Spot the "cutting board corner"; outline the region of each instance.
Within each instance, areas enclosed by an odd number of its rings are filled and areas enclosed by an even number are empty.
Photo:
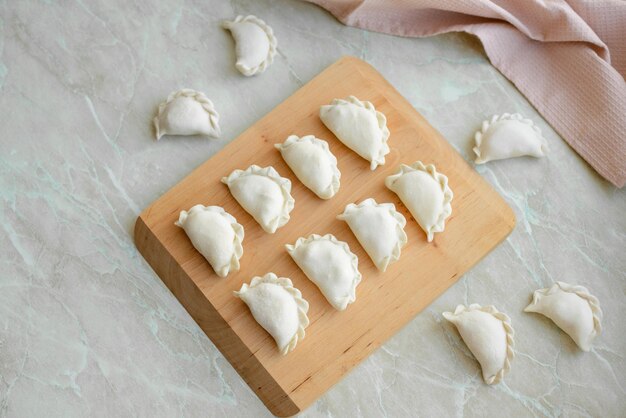
[[[306,408],[453,284],[467,271],[510,234],[515,224],[515,214],[504,200],[448,143],[371,65],[356,57],[344,56],[309,82],[154,202],[138,216],[134,229],[134,240],[139,251],[196,322],[273,414],[280,416],[293,416]],[[311,321],[304,338],[288,356],[280,356],[272,339],[254,320],[243,303],[233,303],[232,292],[253,277],[270,271],[291,279],[310,304],[309,317]],[[284,244],[312,233],[331,233],[347,243],[358,258],[363,279],[357,290],[357,300],[343,312],[336,312],[284,251]],[[384,178],[395,171],[400,162],[411,163],[417,160],[434,163],[438,170],[447,175],[454,192],[453,213],[443,233],[436,235],[434,243],[427,243],[424,234],[397,197],[384,186]],[[350,94],[370,101],[386,115],[391,133],[388,163],[374,171],[369,171],[369,164],[339,142],[318,119],[319,106]],[[240,270],[224,279],[217,277],[200,254],[194,250],[184,232],[173,224],[179,211],[199,204],[223,206],[245,228],[244,249]],[[289,223],[274,234],[266,234],[236,202],[219,179],[236,168],[244,169],[252,163],[264,166],[273,165],[281,175],[290,179],[296,204]],[[383,274],[378,271],[345,223],[334,219],[347,204],[373,196],[378,202],[392,202],[407,219],[406,232],[410,241],[402,251],[402,257]],[[272,145],[291,134],[313,134],[327,141],[338,162],[342,175],[340,192],[327,202],[318,199],[298,181]]]

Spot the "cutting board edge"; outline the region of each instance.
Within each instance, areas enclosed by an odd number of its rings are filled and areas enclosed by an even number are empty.
[[[137,217],[134,229],[134,239],[137,249],[147,262],[170,291],[183,306],[190,316],[263,403],[275,416],[286,417],[295,415],[303,410],[308,406],[298,405],[283,389],[223,318],[211,302],[184,269],[167,250],[164,244],[152,231],[144,219],[144,212]],[[238,347],[233,350],[232,346]]]
[[[150,227],[150,213],[153,208],[158,209],[158,203],[172,194],[176,194],[187,178],[202,170],[220,156],[224,150],[236,146],[237,139],[254,129],[256,125],[266,120],[270,114],[283,107],[285,103],[301,90],[298,90],[237,136],[219,152],[199,165],[165,193],[149,205],[138,217],[135,226],[135,242],[139,251],[161,279],[222,354],[271,412],[277,416],[292,416],[306,409],[322,394],[332,387],[354,368],[354,365],[338,376],[332,384],[313,398],[306,396],[302,398],[295,393],[285,391],[225,321],[194,280],[167,250],[167,243],[160,240]],[[391,102],[401,100],[402,106],[398,110],[408,119],[423,124],[438,135],[445,147],[456,153],[448,141],[417,112],[406,98],[373,67],[364,61],[352,56],[344,56],[313,78],[307,84],[311,83],[341,65],[355,65],[364,78],[373,83],[382,82],[390,88],[390,95],[385,91],[380,93]],[[448,285],[438,297],[458,281],[463,275],[477,264],[508,237],[514,229],[516,222],[514,211],[499,193],[491,187],[479,189],[485,197],[496,197],[497,203],[494,207],[498,216],[507,228],[494,244]],[[184,294],[180,294],[180,286],[193,286],[192,291],[204,296],[198,299],[210,315],[215,316],[215,323],[223,322],[224,326],[219,329],[209,326],[198,311],[198,304],[187,301]],[[388,337],[382,339],[364,354],[355,365],[360,363],[417,316],[422,309],[407,317]],[[150,249],[153,244],[160,250],[161,257],[156,257]],[[460,158],[476,177],[481,177],[469,163]],[[237,357],[237,353],[248,351],[249,355]],[[226,337],[219,330],[233,334]],[[231,348],[235,345],[240,345],[239,350]],[[246,359],[241,362],[240,357]]]
[[[167,251],[164,245],[152,232],[143,218],[144,212],[137,219],[134,230],[134,237],[137,248],[144,258],[167,287],[220,352],[271,412],[274,416],[285,417],[294,416],[308,408],[317,398],[299,404],[297,399],[291,397],[291,392],[287,394],[265,369],[232,329],[227,325],[222,327],[223,331],[229,331],[233,333],[232,342],[225,341],[223,336],[202,325],[205,321],[193,313],[198,308],[192,303],[188,303],[187,299],[182,295],[174,282],[176,278],[171,277],[180,274],[185,274],[187,284],[194,283],[195,290],[204,296],[200,299],[208,304],[211,315],[215,315],[218,321],[226,323],[200,289],[196,287],[194,281],[176,261],[172,255]],[[239,361],[230,354],[236,351],[223,348],[230,343],[236,343],[244,350],[249,352],[250,356],[246,364],[251,360],[255,363],[253,367],[257,369],[257,374],[261,369],[266,373],[268,378],[265,385],[258,386],[258,381],[243,368],[239,366]],[[511,223],[505,222],[510,229],[480,258],[475,261],[466,271],[470,270],[486,257],[513,232],[516,222],[514,213],[508,204],[504,206],[509,209]],[[146,247],[147,238],[151,241],[152,245],[158,244],[167,258],[161,257],[160,261],[151,254]],[[358,363],[362,362],[380,348],[389,338],[385,338],[373,345]],[[392,336],[396,334],[409,324],[421,311],[417,311],[391,332]],[[175,274],[161,274],[161,269],[166,267],[158,266],[158,262],[180,270]],[[276,390],[281,392],[279,403],[266,395],[265,390]],[[464,276],[459,274],[438,297],[442,295]],[[329,390],[343,378],[354,370],[353,366],[326,390]]]
[[[389,328],[387,333],[390,335],[377,339],[376,343],[372,344],[364,351],[364,355],[360,357],[353,367],[348,368],[345,372],[338,376],[335,380],[322,394],[327,392],[356,369],[356,367],[377,351],[380,347],[400,332],[421,313],[429,306],[433,303],[459,281],[466,273],[472,269],[483,260],[497,247],[508,238],[514,229],[516,222],[514,212],[510,210],[511,223],[507,222],[505,217],[501,218],[508,228],[505,234],[502,234],[498,241],[495,241],[492,247],[480,257],[475,260],[464,272],[450,279],[450,282],[443,291],[426,306],[410,314],[405,316],[403,320],[398,321],[398,326]],[[311,399],[306,396],[303,398],[297,394],[291,399],[299,405],[303,411],[316,401],[321,395]],[[511,209],[507,203],[503,201],[506,208]],[[307,382],[301,386],[305,388]]]

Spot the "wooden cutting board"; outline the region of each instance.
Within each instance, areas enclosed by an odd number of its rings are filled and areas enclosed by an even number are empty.
[[[387,81],[367,63],[352,57],[344,57],[312,80],[147,208],[138,218],[135,227],[135,241],[138,249],[175,296],[271,412],[279,416],[294,415],[308,406],[440,295],[509,234],[515,226],[514,213],[503,200]],[[311,324],[306,330],[306,338],[287,356],[280,355],[272,338],[256,323],[245,304],[231,293],[253,277],[271,272],[291,279],[310,304],[309,317]],[[332,234],[349,245],[358,258],[363,279],[357,290],[357,300],[343,312],[335,311],[285,252],[284,245],[312,233]],[[417,160],[435,164],[438,170],[447,175],[454,195],[452,216],[447,220],[444,233],[436,234],[434,242],[427,243],[425,235],[396,196],[383,185],[385,177],[395,172],[400,163],[412,163]],[[320,106],[350,95],[370,101],[386,116],[391,133],[386,164],[371,172],[369,163],[341,144],[321,122],[318,115]],[[245,229],[244,250],[240,270],[224,279],[218,277],[205,260],[192,246],[184,231],[174,225],[180,212],[196,204],[218,205],[234,216]],[[273,234],[267,234],[236,202],[220,179],[235,169],[244,169],[252,164],[274,167],[284,177],[291,179],[295,206],[288,224]],[[378,271],[345,223],[335,218],[347,205],[370,197],[380,202],[392,202],[407,219],[408,244],[403,248],[401,258],[383,273]],[[327,201],[321,200],[299,182],[272,145],[284,141],[289,134],[303,135],[312,134],[328,141],[331,151],[336,155],[342,176],[339,194]]]

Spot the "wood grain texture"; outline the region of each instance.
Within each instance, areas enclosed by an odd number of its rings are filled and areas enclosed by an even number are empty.
[[[138,218],[135,229],[136,245],[147,261],[222,353],[270,410],[277,416],[294,415],[305,408],[433,301],[509,234],[515,223],[514,213],[503,200],[452,148],[432,126],[372,67],[356,58],[344,57],[312,80],[147,208]],[[272,338],[254,320],[245,304],[231,293],[253,277],[270,272],[292,279],[310,305],[309,316],[311,323],[306,330],[306,338],[287,356],[280,355]],[[343,312],[335,311],[285,252],[284,245],[312,233],[331,233],[348,244],[358,258],[363,279],[357,290],[357,300]],[[452,216],[447,220],[444,233],[437,234],[431,244],[395,194],[384,187],[384,178],[395,172],[400,163],[412,163],[417,160],[436,164],[437,170],[448,176],[454,195]],[[391,133],[386,164],[371,172],[369,163],[341,144],[322,124],[318,116],[319,106],[349,95],[370,101],[386,116]],[[174,225],[179,213],[198,203],[222,206],[245,227],[244,250],[240,270],[223,279],[217,276],[206,261],[192,246],[184,231]],[[268,235],[236,202],[220,179],[235,169],[244,169],[252,164],[274,167],[283,176],[291,179],[296,203],[289,224]],[[335,218],[347,205],[370,197],[380,202],[392,202],[407,219],[408,244],[403,248],[400,260],[380,274],[345,223]],[[318,198],[298,181],[273,145],[284,141],[291,134],[301,135],[312,134],[328,141],[342,174],[340,191],[327,202]]]

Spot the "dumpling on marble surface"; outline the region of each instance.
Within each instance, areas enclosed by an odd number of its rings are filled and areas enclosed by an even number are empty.
[[[204,256],[218,276],[225,277],[232,271],[237,271],[240,267],[239,260],[243,253],[242,243],[244,238],[244,228],[238,223],[234,217],[218,206],[206,206],[199,204],[194,206],[188,211],[182,210],[175,225],[183,228],[195,248]]]
[[[274,168],[270,166],[263,168],[253,165],[244,170],[234,170],[228,177],[223,177],[221,181],[228,186],[231,193],[238,202],[257,222],[267,233],[273,233],[280,227],[284,226],[290,220],[290,212],[294,209],[295,201],[291,195],[291,181],[280,176]]]
[[[261,277],[257,276],[252,279],[249,285],[244,283],[239,291],[233,291],[234,295],[246,303],[255,319],[274,339],[281,354],[285,355],[296,347],[297,343],[305,337],[305,328],[310,324],[307,315],[309,304],[302,296],[300,291],[292,285],[292,281],[288,278],[279,277],[271,272]]]
[[[308,135],[301,137],[295,135],[291,135],[281,144],[275,144],[275,148],[280,151],[283,158],[291,169],[302,183],[322,199],[329,199],[335,195],[339,189],[341,174],[337,166],[337,160],[330,150],[327,142],[318,138],[313,135]]]
[[[276,54],[277,40],[271,27],[262,20],[255,16],[251,15],[245,17],[240,15],[231,21],[226,21],[222,22],[222,27],[230,31],[236,43],[236,67],[244,76],[250,76],[264,72],[273,61]]]
[[[425,166],[420,160],[409,166],[402,163],[397,173],[386,178],[385,185],[400,197],[403,203],[407,207],[422,229],[426,232],[428,242],[432,241],[435,233],[443,232],[445,227],[445,221],[452,214],[451,202],[453,198],[453,193],[448,184],[448,178],[444,175],[437,172],[435,166],[431,164]]]
[[[533,300],[523,311],[539,313],[549,318],[560,328],[568,334],[583,351],[589,351],[593,341],[602,331],[601,322],[603,314],[600,308],[598,299],[590,294],[586,287],[575,285],[571,285],[560,281],[547,288],[536,290],[533,295]]]
[[[361,101],[352,95],[345,99],[334,99],[330,105],[323,105],[320,109],[320,118],[325,125],[341,142],[360,156],[370,162],[370,170],[375,170],[377,166],[385,164],[385,155],[390,152],[387,142],[390,135],[385,115],[375,109],[372,103],[368,101]]]
[[[390,263],[397,261],[400,257],[402,248],[407,242],[407,236],[404,230],[406,220],[403,215],[396,211],[395,206],[391,203],[384,203],[378,204],[372,197],[357,204],[348,204],[343,213],[337,216],[337,219],[345,221],[376,266],[380,271],[384,272]]]
[[[361,274],[358,270],[358,257],[350,251],[348,244],[338,240],[331,234],[322,236],[313,234],[306,238],[300,237],[294,245],[286,245],[287,252],[310,280],[317,286],[328,301],[334,308],[341,311],[345,310],[348,304],[353,303],[356,299],[356,288],[362,278]]]
[[[219,120],[219,116],[212,103],[204,93],[189,89],[182,89],[173,92],[168,96],[167,100],[161,103],[158,108],[157,115],[153,120],[156,132],[156,139],[158,140],[164,135],[180,135],[184,136],[193,135],[205,135],[213,137],[219,137],[220,133]]]
[[[454,312],[443,312],[444,318],[453,323],[458,330],[463,340],[481,366],[484,381],[488,384],[495,384],[500,382],[503,377],[510,369],[510,363],[514,357],[514,334],[510,319],[506,314],[500,312],[493,306],[487,306],[483,307],[477,304],[472,304],[468,307],[459,304]]]
[[[510,114],[506,113],[501,115],[495,115],[489,120],[485,120],[482,125],[481,130],[477,131],[475,135],[475,146],[473,150],[476,155],[475,164],[483,164],[489,161],[524,156],[543,157],[547,148],[546,141],[543,137],[539,128],[529,119],[524,118],[521,114]]]

